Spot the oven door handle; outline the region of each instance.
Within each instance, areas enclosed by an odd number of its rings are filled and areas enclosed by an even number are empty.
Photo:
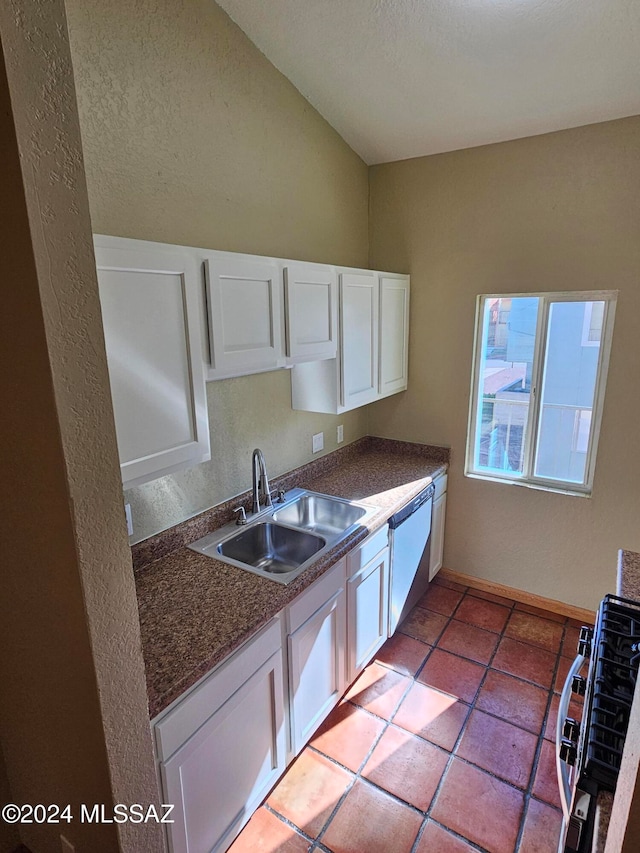
[[[575,659],[569,670],[562,692],[559,704],[556,729],[556,768],[562,809],[565,821],[569,821],[569,812],[571,804],[570,768],[560,757],[560,746],[563,736],[563,729],[564,721],[567,716],[571,697],[571,689],[573,677],[578,674],[586,659],[583,655],[578,655]]]

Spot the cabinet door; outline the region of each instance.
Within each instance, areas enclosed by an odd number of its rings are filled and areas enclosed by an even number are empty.
[[[307,264],[291,264],[284,267],[285,296],[286,300],[286,333],[288,362],[292,363],[335,358],[337,353],[337,287],[335,270],[331,267],[324,267]]]
[[[174,824],[169,826],[169,840],[172,853],[208,853],[225,850],[287,766],[283,700],[282,656],[280,650],[258,669],[169,760],[160,765],[165,802],[175,803]]]
[[[433,503],[429,571],[429,577],[430,581],[435,576],[442,566],[443,562],[444,535],[445,523],[446,501],[447,495],[446,492],[435,499]]]
[[[363,669],[387,638],[388,616],[389,550],[386,548],[348,580],[347,599],[347,613],[348,683],[352,682]]]
[[[340,275],[341,323],[341,404],[346,410],[373,402],[378,397],[378,351],[379,279],[374,273],[344,273]]]
[[[290,715],[293,753],[298,754],[313,733],[338,701],[347,686],[345,671],[345,595],[343,587],[288,638],[290,699]]]
[[[220,253],[212,253],[205,257],[211,364],[210,379],[222,378],[274,369],[284,365],[281,317],[282,307],[280,266],[270,259],[259,260],[241,256],[235,257]]]
[[[409,293],[409,276],[399,276],[380,275],[380,335],[379,339],[380,367],[379,386],[380,396],[386,396],[407,389],[408,376]]]
[[[123,483],[126,488],[210,459],[209,432],[202,351],[198,269],[195,258],[186,252],[149,246],[145,242],[95,236],[95,253],[107,357]]]

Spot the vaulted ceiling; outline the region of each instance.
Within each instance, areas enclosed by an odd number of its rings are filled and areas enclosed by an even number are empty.
[[[539,134],[640,113],[640,0],[265,0],[217,0],[222,7],[257,46],[369,165]]]

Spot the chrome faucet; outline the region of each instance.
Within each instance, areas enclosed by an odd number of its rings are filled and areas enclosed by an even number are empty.
[[[272,507],[272,503],[264,456],[261,450],[256,448],[253,452],[252,457],[252,513],[256,513],[260,511],[260,507],[261,499],[264,499],[264,507]]]

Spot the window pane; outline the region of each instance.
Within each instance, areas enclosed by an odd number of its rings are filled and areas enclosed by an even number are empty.
[[[523,474],[525,445],[539,298],[534,297],[485,298],[483,305],[483,317],[475,444],[475,470],[505,474],[516,477]]]
[[[585,482],[587,454],[591,429],[591,418],[597,377],[601,332],[604,313],[604,302],[554,302],[550,306],[540,409],[540,424],[534,472],[536,476],[581,484]]]

